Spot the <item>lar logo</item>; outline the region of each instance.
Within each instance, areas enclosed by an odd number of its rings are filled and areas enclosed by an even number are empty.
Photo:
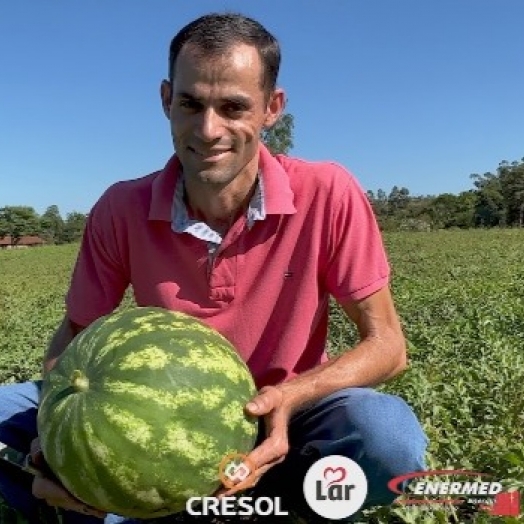
[[[316,461],[309,469],[304,479],[303,488],[305,499],[313,511],[324,518],[336,520],[346,518],[356,513],[364,504],[368,489],[366,476],[360,466],[350,459],[339,455],[331,455]]]
[[[253,486],[255,467],[251,460],[246,455],[239,453],[232,453],[225,456],[222,460],[219,466],[219,474],[221,482],[225,487],[230,488],[241,485],[243,489]]]

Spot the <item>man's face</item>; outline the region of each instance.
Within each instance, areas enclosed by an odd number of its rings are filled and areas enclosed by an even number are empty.
[[[162,83],[162,99],[164,110],[170,121],[174,145],[184,170],[184,176],[202,183],[225,185],[247,169],[257,169],[259,135],[263,127],[273,125],[282,111],[283,95],[282,90],[277,90],[267,99],[261,85],[262,65],[258,52],[254,47],[239,44],[220,56],[208,56],[189,46],[183,48],[176,60],[173,84]]]

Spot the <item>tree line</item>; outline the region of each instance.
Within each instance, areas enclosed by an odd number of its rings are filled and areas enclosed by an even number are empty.
[[[60,244],[76,242],[81,239],[87,218],[86,214],[75,211],[67,214],[64,220],[61,215],[58,206],[51,204],[41,216],[31,206],[7,206],[0,208],[0,239],[9,236],[13,246],[17,245],[24,236],[38,236],[49,244]]]
[[[524,227],[524,157],[520,161],[502,161],[494,172],[470,175],[474,188],[457,194],[445,193],[433,196],[411,196],[408,188],[394,186],[388,194],[380,188],[377,192],[367,191],[367,195],[372,205],[382,230],[424,230],[458,228]]]

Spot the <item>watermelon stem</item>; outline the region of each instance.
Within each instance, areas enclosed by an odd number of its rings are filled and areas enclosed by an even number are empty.
[[[89,380],[83,372],[77,369],[72,373],[71,378],[71,384],[73,388],[76,392],[85,392],[89,390]]]

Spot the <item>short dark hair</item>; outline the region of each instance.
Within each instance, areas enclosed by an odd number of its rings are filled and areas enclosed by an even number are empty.
[[[261,79],[261,85],[267,96],[275,89],[281,60],[280,46],[276,38],[258,22],[246,16],[236,13],[212,13],[203,16],[191,22],[180,30],[178,34],[171,41],[169,53],[169,79],[173,82],[176,60],[184,45],[190,44],[207,54],[213,55],[225,52],[233,46],[239,44],[246,44],[254,47],[258,50],[263,67],[263,75]]]

